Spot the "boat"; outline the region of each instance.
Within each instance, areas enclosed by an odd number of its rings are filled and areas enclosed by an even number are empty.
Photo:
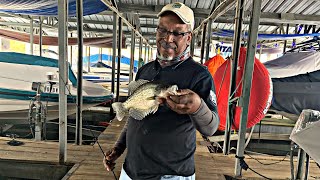
[[[45,119],[49,121],[58,118],[59,114],[59,77],[58,60],[49,58],[18,53],[6,52],[0,52],[0,69],[1,73],[0,78],[0,124],[6,123],[11,124],[17,124],[29,123],[30,115],[33,111],[32,108],[34,104],[39,103],[43,105],[45,112]],[[87,108],[108,102],[113,99],[113,94],[100,85],[83,80],[83,109],[87,109]],[[66,83],[68,93],[67,100],[68,115],[73,114],[76,112],[77,79],[70,66],[68,68],[68,83]]]
[[[298,120],[299,116],[304,109],[320,110],[320,65],[320,52],[314,51],[307,52],[296,52],[288,53],[281,57],[264,63],[270,74],[272,78],[273,86],[273,98],[270,110],[269,111],[282,115],[294,121]]]

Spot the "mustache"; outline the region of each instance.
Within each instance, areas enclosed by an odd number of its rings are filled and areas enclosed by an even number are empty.
[[[177,48],[177,46],[176,45],[172,43],[168,43],[162,40],[162,41],[159,42],[162,48],[163,47],[165,49],[172,49],[176,50]]]

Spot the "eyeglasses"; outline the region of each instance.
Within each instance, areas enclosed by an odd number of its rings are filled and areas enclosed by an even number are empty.
[[[156,30],[157,30],[159,37],[163,37],[162,38],[167,36],[171,34],[177,39],[182,37],[192,32],[188,31],[190,32],[181,32],[173,31],[169,31],[163,28],[161,28],[158,26]]]

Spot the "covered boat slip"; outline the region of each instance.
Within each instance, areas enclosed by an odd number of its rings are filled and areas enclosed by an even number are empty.
[[[72,180],[85,179],[100,179],[113,180],[114,178],[112,172],[107,172],[104,168],[102,161],[103,155],[97,143],[92,146],[79,146],[72,144],[68,144],[67,164],[75,164],[64,177],[64,180],[68,178]],[[197,149],[195,154],[196,170],[196,176],[197,180],[220,180],[227,179],[228,176],[233,177],[234,173],[234,166],[235,162],[234,153],[226,156],[219,153],[210,153],[202,137],[198,133],[197,140]],[[17,140],[22,141],[26,144],[19,146],[10,146],[6,143],[12,139],[1,136],[0,141],[0,155],[1,159],[18,160],[27,160],[30,162],[50,162],[51,164],[58,163],[58,150],[59,146],[57,142],[36,142],[32,140],[20,139]],[[267,166],[259,163],[255,160],[247,156],[245,160],[249,166],[251,168],[269,178],[274,179],[290,179],[290,164],[289,157],[282,161],[283,156],[279,157],[258,155],[253,155],[254,158],[258,159],[265,164],[274,163],[281,161],[280,163]],[[115,120],[111,124],[98,138],[98,140],[104,151],[106,151],[113,146],[113,145],[120,133],[125,121],[120,121]],[[319,169],[314,162],[310,162],[309,177],[318,178],[320,177],[320,173]],[[263,179],[250,170],[247,171],[243,171],[243,179]],[[115,172],[116,176],[119,176],[122,164],[124,160],[124,155],[119,158],[116,165]],[[34,171],[34,173],[39,173],[39,171]],[[1,170],[6,167],[0,167]]]
[[[245,68],[243,97],[240,104],[242,108],[240,131],[239,132],[237,153],[239,157],[246,156],[245,160],[252,169],[271,179],[290,179],[290,162],[288,156],[282,161],[283,157],[255,155],[254,157],[267,164],[276,163],[268,166],[259,163],[245,154],[245,147],[246,125],[253,67],[254,57],[257,51],[256,46],[260,46],[260,56],[263,48],[283,45],[283,51],[299,43],[302,31],[306,37],[319,36],[320,1],[315,0],[196,0],[183,2],[194,9],[196,20],[196,28],[193,32],[193,41],[190,45],[192,54],[202,63],[209,57],[212,40],[233,43],[233,66],[237,68],[237,61],[242,40],[248,45],[247,62]],[[69,15],[85,16],[83,18],[67,17],[67,0],[59,0],[43,1],[47,3],[42,7],[47,7],[56,17],[42,12],[41,6],[34,0],[29,3],[28,9],[38,9],[34,11],[22,11],[2,9],[0,14],[2,27],[12,30],[30,32],[30,54],[34,54],[33,47],[37,42],[35,35],[39,35],[39,52],[42,56],[43,35],[59,36],[59,72],[65,75],[68,70],[68,66],[66,62],[68,58],[67,46],[68,39],[72,34],[78,37],[109,37],[111,33],[113,38],[112,49],[113,56],[112,60],[114,71],[117,53],[119,60],[122,55],[121,51],[123,42],[131,47],[130,61],[134,60],[135,48],[139,42],[139,58],[141,58],[143,43],[145,48],[145,63],[154,58],[149,58],[150,48],[155,51],[157,20],[157,14],[163,5],[176,1],[109,0],[86,0],[78,12],[72,11]],[[67,114],[67,100],[65,84],[67,76],[62,76],[59,85],[60,95],[59,124],[60,132],[59,143],[47,142],[37,142],[30,140],[21,140],[26,144],[14,147],[6,144],[11,139],[4,137],[0,138],[0,157],[4,159],[21,160],[27,160],[31,162],[46,161],[57,163],[71,163],[75,164],[69,171],[64,179],[114,179],[113,174],[105,171],[102,162],[103,155],[98,145],[88,146],[78,146],[71,144],[67,144],[67,128],[66,124]],[[228,179],[225,175],[232,177],[241,175],[245,179],[255,179],[262,178],[251,170],[245,171],[240,167],[241,161],[235,157],[233,153],[229,154],[228,138],[225,138],[224,155],[209,153],[207,145],[212,145],[198,136],[197,142],[198,146],[195,156],[196,164],[197,180]],[[123,126],[124,122],[114,121],[99,137],[99,141],[105,151],[112,147]],[[79,38],[78,47],[79,71],[78,78],[78,102],[82,101],[82,71],[83,47],[86,43],[84,39]],[[122,85],[115,82],[115,73],[113,73],[110,91],[116,94],[116,102],[125,92],[120,92]],[[320,175],[319,169],[314,162],[310,162],[309,178],[319,179]],[[118,161],[115,172],[118,177],[119,175],[124,156]],[[94,12],[88,12],[89,7],[86,3],[93,5],[95,1],[102,9],[93,7]],[[81,106],[77,110],[77,121],[80,126],[82,117]],[[74,7],[79,0],[69,0],[69,7]],[[78,137],[76,144],[81,144],[81,131],[77,131]],[[258,33],[272,34],[271,38],[259,36]],[[242,30],[250,32],[248,36],[242,37]],[[3,7],[13,2],[2,3]],[[231,134],[231,129],[226,131],[226,135]],[[134,78],[130,72],[129,81]],[[250,22],[248,16],[253,13]],[[236,30],[231,33],[224,30]],[[285,141],[289,140],[286,136],[282,139]],[[116,79],[121,79],[119,72]],[[14,2],[22,2],[26,0],[19,0]],[[32,31],[39,27],[39,31]],[[133,61],[130,68],[132,72]],[[122,69],[119,65],[116,69]],[[6,167],[0,167],[1,171]],[[35,175],[40,172],[34,171]],[[231,93],[236,89],[232,88]]]

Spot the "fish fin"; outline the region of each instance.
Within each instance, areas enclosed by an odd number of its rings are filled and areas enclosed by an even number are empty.
[[[123,119],[126,114],[127,110],[124,108],[123,103],[119,102],[116,102],[112,104],[112,107],[116,114],[117,119],[120,121]]]
[[[144,84],[149,82],[148,80],[140,79],[139,80],[130,82],[128,86],[128,91],[129,89],[130,94],[134,94],[132,93],[139,87]]]
[[[149,113],[150,115],[151,113],[154,114],[158,109],[159,105],[155,105],[151,110]]]
[[[135,119],[137,120],[141,120],[147,116],[147,113],[145,111],[138,109],[131,108],[129,111],[129,115]]]
[[[140,120],[144,119],[147,115],[152,114],[154,114],[158,109],[159,105],[154,105],[154,106],[147,110],[135,109],[133,108],[129,110],[129,115],[135,119]]]

